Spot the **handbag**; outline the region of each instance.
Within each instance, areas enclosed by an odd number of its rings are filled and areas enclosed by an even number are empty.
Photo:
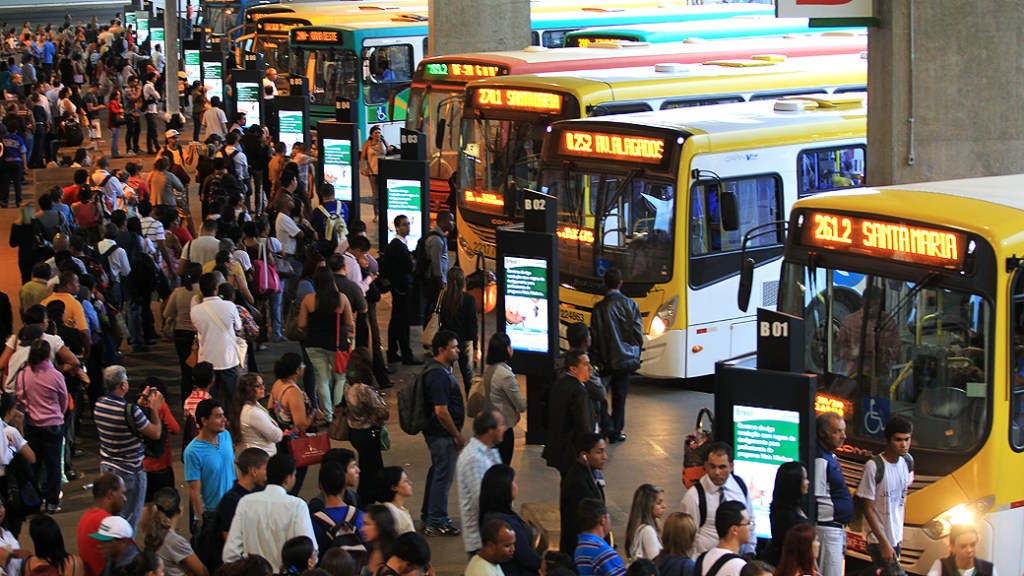
[[[197,337],[193,342],[189,356],[186,358],[185,362],[189,367],[194,368],[198,364],[199,350],[199,343]]]
[[[287,258],[283,256],[279,256],[274,258],[276,272],[279,278],[291,278],[296,277],[296,272]]]
[[[443,289],[438,297],[438,300],[433,313],[424,328],[421,338],[421,343],[425,349],[430,349],[434,337],[439,330],[439,313],[444,293]]]
[[[330,439],[340,441],[348,441],[350,437],[350,429],[347,416],[347,407],[342,403],[335,406],[332,420],[328,426],[328,435]]]
[[[386,426],[382,424],[380,431],[380,437],[381,451],[388,451],[391,446],[391,438],[388,430]]]
[[[337,328],[336,347],[334,359],[334,373],[339,374],[345,374],[351,354],[351,349],[342,350],[340,349],[341,343],[341,330],[340,323],[341,313],[338,313],[336,322]]]
[[[263,296],[279,292],[281,291],[281,287],[280,278],[276,268],[268,265],[266,242],[262,242],[260,248],[262,258],[252,262],[255,288],[256,294]]]
[[[708,408],[701,408],[698,414],[694,431],[686,436],[684,442],[683,469],[682,473],[684,486],[688,489],[705,474],[704,465],[713,437],[714,417]],[[705,429],[702,420],[706,416],[709,422],[709,428]]]
[[[161,333],[164,338],[172,341],[175,337],[176,327],[176,318],[164,319]]]
[[[321,463],[324,455],[330,448],[330,439],[327,433],[321,433],[319,434],[301,434],[295,438],[287,439],[286,444],[289,452],[294,459],[297,467],[308,467],[308,466]]]

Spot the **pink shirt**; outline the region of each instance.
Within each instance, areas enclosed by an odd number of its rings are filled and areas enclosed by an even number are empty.
[[[68,408],[68,397],[64,377],[49,361],[45,361],[33,368],[27,365],[15,381],[15,391],[18,399],[26,405],[26,423],[35,426],[58,426],[64,424],[64,415]]]

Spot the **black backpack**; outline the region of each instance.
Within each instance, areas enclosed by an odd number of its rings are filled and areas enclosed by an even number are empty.
[[[415,266],[414,273],[417,278],[423,279],[427,278],[430,267],[430,259],[427,250],[427,240],[432,236],[440,237],[444,241],[443,235],[435,230],[431,230],[424,236],[419,239],[413,253],[415,261]]]
[[[138,293],[151,293],[157,289],[159,285],[159,275],[163,274],[152,258],[141,250],[137,250],[131,264],[132,267],[130,275],[133,285]]]
[[[227,153],[225,148],[221,148],[220,152],[224,160],[224,166],[228,173],[237,179],[239,177],[235,163],[234,158],[239,154],[240,150],[236,148],[233,152]]]
[[[355,560],[357,573],[364,566],[367,558],[368,552],[356,528],[356,517],[359,512],[355,506],[348,505],[344,519],[336,523],[327,513],[322,510],[313,514],[313,519],[323,525],[326,533],[331,540],[326,549],[337,548],[342,548]],[[322,555],[326,550],[320,550]]]
[[[743,557],[732,553],[727,553],[722,556],[711,566],[707,572],[703,572],[703,565],[707,552],[704,552],[697,558],[693,572],[694,576],[716,576],[723,566],[728,562],[734,559],[739,559],[743,560]]]
[[[140,430],[138,429],[133,415],[135,404],[128,402],[125,405],[125,421],[130,433],[142,442],[144,450],[144,456],[149,457],[158,458],[163,455],[166,447],[166,439],[167,433],[166,426],[162,427],[161,433],[159,439],[152,439],[142,434]]]
[[[10,513],[14,513],[22,517],[38,512],[42,504],[42,498],[39,491],[36,478],[32,466],[24,456],[19,453],[15,452],[10,463],[6,467],[7,490],[4,496],[6,505]]]

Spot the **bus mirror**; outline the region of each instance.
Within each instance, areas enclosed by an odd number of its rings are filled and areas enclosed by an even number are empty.
[[[744,258],[740,264],[740,275],[738,293],[738,307],[745,312],[748,310],[752,288],[755,263],[752,258]]]
[[[447,120],[446,118],[440,118],[437,122],[436,128],[435,139],[435,147],[439,150],[443,148],[444,136]]]
[[[735,193],[726,191],[720,192],[720,200],[721,222],[723,229],[730,232],[735,231],[739,229],[739,211],[737,198]]]

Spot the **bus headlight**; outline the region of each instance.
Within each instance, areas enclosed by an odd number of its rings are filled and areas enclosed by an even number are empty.
[[[660,307],[652,320],[651,326],[649,332],[649,337],[653,339],[662,335],[671,327],[676,311],[678,297],[674,297]]]
[[[949,509],[926,523],[922,529],[926,535],[935,540],[940,540],[948,537],[952,525],[967,524],[973,524],[994,506],[994,496],[989,496],[970,503],[961,504]]]

